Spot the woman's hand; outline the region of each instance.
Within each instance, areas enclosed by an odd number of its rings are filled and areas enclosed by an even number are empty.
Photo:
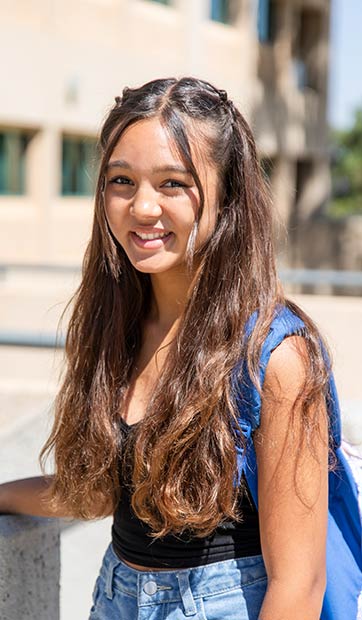
[[[66,518],[68,515],[63,512],[52,510],[46,500],[44,495],[50,485],[52,478],[51,476],[40,476],[37,477],[22,479],[9,482],[0,485],[0,514],[24,514],[45,517],[59,517]]]
[[[266,372],[260,429],[255,433],[255,447],[257,451],[259,511],[262,551],[268,576],[268,588],[260,614],[260,620],[319,620],[326,583],[326,539],[328,508],[328,425],[324,399],[321,395],[315,410],[317,423],[312,430],[313,450],[309,448],[305,425],[302,420],[300,403],[296,399],[306,379],[305,361],[307,354],[304,339],[299,336],[292,336],[284,340],[271,356]]]

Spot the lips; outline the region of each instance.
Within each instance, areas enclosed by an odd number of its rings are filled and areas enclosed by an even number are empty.
[[[171,233],[165,232],[156,232],[148,233],[144,232],[140,233],[136,231],[135,230],[135,234],[140,238],[144,240],[150,239],[149,240],[162,238],[166,237],[166,236]]]
[[[147,235],[147,238],[142,238],[138,235],[142,234],[132,231],[130,235],[133,241],[136,246],[145,249],[156,249],[161,248],[168,243],[173,236],[173,232],[169,232],[165,235],[163,231],[155,232],[142,232],[143,237]],[[152,238],[148,238],[149,235]],[[157,235],[156,237],[153,235]]]

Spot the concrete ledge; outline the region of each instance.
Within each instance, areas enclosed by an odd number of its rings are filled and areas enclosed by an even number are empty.
[[[0,616],[1,620],[59,620],[60,568],[60,525],[59,520],[19,515],[2,515],[0,519]]]

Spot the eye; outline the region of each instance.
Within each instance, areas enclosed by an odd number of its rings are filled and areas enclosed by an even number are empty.
[[[116,178],[111,179],[110,183],[112,183],[120,185],[128,185],[132,183],[132,181],[126,177],[120,176],[114,177]]]
[[[165,182],[163,186],[167,188],[183,188],[188,186],[186,184],[181,182],[174,179],[171,179]]]

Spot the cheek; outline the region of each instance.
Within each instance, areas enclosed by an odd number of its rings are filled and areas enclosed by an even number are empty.
[[[127,212],[126,206],[119,200],[115,200],[111,198],[105,201],[105,214],[108,221],[111,226],[114,227],[120,228],[125,217]]]

